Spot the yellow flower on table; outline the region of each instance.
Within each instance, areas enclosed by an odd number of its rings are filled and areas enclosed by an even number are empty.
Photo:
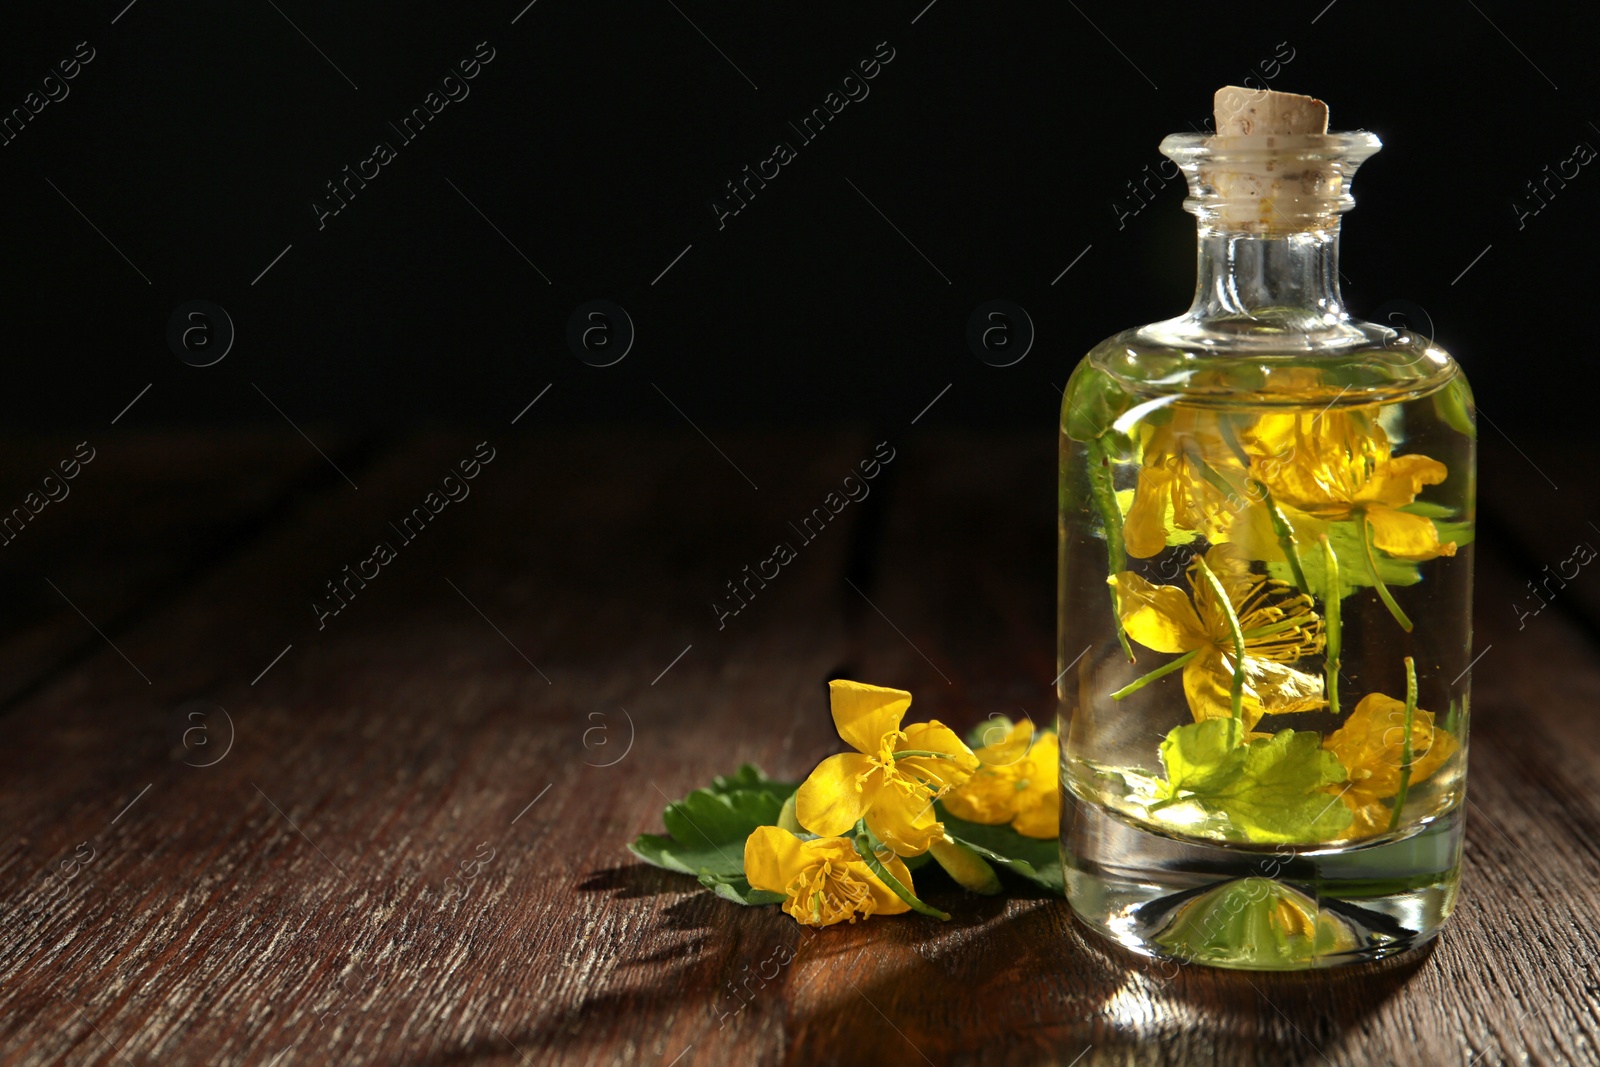
[[[802,924],[820,927],[877,914],[898,914],[908,911],[910,906],[873,873],[848,839],[832,836],[805,841],[776,826],[760,826],[746,840],[744,861],[746,877],[752,887],[785,895],[782,909]],[[911,875],[899,857],[887,854],[879,857],[885,868],[908,890],[912,890]]]
[[[1387,438],[1373,420],[1359,425],[1351,415],[1297,413],[1263,417],[1260,430],[1278,446],[1277,460],[1252,460],[1251,473],[1269,488],[1277,503],[1322,521],[1359,520],[1374,546],[1399,559],[1418,562],[1456,554],[1455,542],[1439,542],[1437,528],[1429,518],[1399,510],[1413,502],[1424,487],[1442,483],[1449,474],[1444,464],[1420,454],[1393,456]]]
[[[912,700],[909,692],[838,679],[830,683],[831,714],[840,737],[857,750],[830,757],[817,766],[796,793],[796,818],[804,828],[825,838],[846,834],[862,819],[877,838],[901,856],[919,855],[944,832],[934,813],[933,800],[967,780],[978,767],[979,761],[952,730],[936,721],[900,726]]]
[[[1311,710],[1324,705],[1322,677],[1289,666],[1303,657],[1319,653],[1323,647],[1322,620],[1315,614],[1309,596],[1291,595],[1283,582],[1251,573],[1247,563],[1225,545],[1211,547],[1204,559],[1224,589],[1244,636],[1242,718],[1248,731],[1265,715]],[[1107,579],[1116,591],[1121,621],[1130,639],[1158,652],[1190,655],[1183,668],[1183,685],[1191,712],[1197,722],[1232,716],[1231,687],[1235,666],[1232,632],[1224,606],[1219,603],[1209,583],[1199,576],[1198,560],[1188,568],[1190,595],[1177,586],[1158,586],[1131,572],[1122,572]]]
[[[1387,831],[1394,810],[1383,802],[1398,795],[1405,754],[1405,703],[1377,692],[1362,698],[1343,725],[1326,738],[1322,747],[1334,753],[1347,770],[1348,786],[1328,787],[1328,792],[1338,794],[1355,816],[1346,836],[1360,838]],[[1418,708],[1412,716],[1410,785],[1429,779],[1460,746],[1451,733],[1435,727],[1433,714]]]
[[[1032,722],[1024,720],[1012,727],[1004,738],[976,750],[975,754],[982,765],[973,776],[942,799],[945,808],[956,817],[984,825],[1010,824],[1018,833],[1035,838],[1056,838],[1059,833],[1060,802],[1059,779],[1059,738],[1053,731],[1035,735]]]

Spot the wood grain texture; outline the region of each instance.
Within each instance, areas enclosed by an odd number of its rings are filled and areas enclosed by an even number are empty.
[[[8,445],[0,465],[0,517],[13,519],[0,538],[0,707],[27,692],[42,679],[107,647],[94,628],[123,629],[160,600],[182,594],[188,583],[280,518],[275,509],[288,506],[298,492],[312,490],[336,475],[303,439],[282,434],[233,434],[220,439],[212,433],[192,432],[152,438],[95,435]],[[359,462],[366,449],[348,434],[320,435],[326,449],[346,463]],[[19,507],[34,516],[23,522],[12,516]],[[77,474],[63,479],[63,463]],[[26,509],[31,493],[38,512]],[[75,455],[92,456],[87,463],[76,462]]]
[[[259,517],[253,530],[179,568],[186,577],[161,596],[174,564],[147,540],[126,566],[142,579],[106,634],[151,681],[103,643],[36,676],[0,657],[13,701],[0,754],[0,1061],[9,1064],[939,1064],[1596,1063],[1600,805],[1590,784],[1600,759],[1600,651],[1580,619],[1549,611],[1520,629],[1500,604],[1523,583],[1517,545],[1491,531],[1480,543],[1478,661],[1464,900],[1436,946],[1384,964],[1306,975],[1242,974],[1141,962],[1081,930],[1062,901],[1026,891],[999,901],[933,888],[950,924],[904,916],[812,933],[772,909],[742,909],[624,852],[633,834],[657,828],[665,802],[748,759],[779,777],[798,777],[835,748],[824,682],[842,674],[913,689],[918,712],[964,728],[990,712],[1048,717],[1053,666],[1053,440],[920,435],[902,440],[865,501],[849,504],[810,542],[793,529],[876,445],[864,436],[717,434],[727,461],[697,436],[527,435],[490,440],[496,457],[408,544],[391,531],[480,440],[423,437],[360,461],[358,493],[338,477],[309,482],[303,454],[285,443],[251,464],[215,462],[216,508],[195,507],[174,529],[205,528],[230,507]],[[320,626],[310,602],[384,539],[397,555]],[[783,540],[797,557],[723,622],[711,604]],[[233,746],[221,760],[222,724],[208,719],[207,747],[180,743],[181,710],[200,700],[228,711]],[[58,537],[92,537],[70,525],[62,507]]]

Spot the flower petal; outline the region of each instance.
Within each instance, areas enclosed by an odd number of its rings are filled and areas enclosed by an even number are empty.
[[[1345,837],[1355,839],[1370,837],[1386,832],[1392,816],[1392,809],[1384,803],[1382,798],[1367,790],[1354,786],[1328,786],[1323,791],[1338,796],[1352,813],[1352,823],[1344,832]]]
[[[878,792],[882,775],[873,773],[877,766],[871,757],[858,753],[842,753],[829,757],[817,766],[800,787],[796,795],[795,815],[801,825],[811,832],[827,838],[847,833],[862,816]]]
[[[1387,462],[1390,452],[1387,437],[1369,412],[1361,409],[1343,412],[1330,411],[1262,416],[1253,441],[1247,441],[1247,447],[1258,454],[1252,460],[1252,474],[1270,489],[1276,501],[1329,520],[1344,519],[1361,492],[1371,465]]]
[[[1405,703],[1381,693],[1370,693],[1360,701],[1342,726],[1330,735],[1322,746],[1337,756],[1357,788],[1375,799],[1388,799],[1398,793],[1404,756],[1405,728]],[[1449,732],[1435,728],[1433,714],[1417,707],[1413,713],[1411,734],[1412,764],[1410,782],[1416,784],[1431,776],[1459,747],[1459,743]],[[1390,809],[1384,808],[1385,823]]]
[[[880,912],[900,913],[909,907],[863,863],[851,840],[836,836],[803,841],[780,829],[771,826],[758,828],[746,842],[746,875],[753,886],[785,894],[782,910],[804,925],[823,927]],[[898,860],[883,862],[893,875],[910,887],[910,874]]]
[[[1053,798],[1056,802],[1034,804],[1020,812],[1012,823],[1012,827],[1021,835],[1041,839],[1049,839],[1058,837],[1060,832],[1060,806],[1057,798]]]
[[[1411,780],[1413,785],[1426,779],[1438,770],[1460,747],[1459,743],[1451,733],[1443,729],[1434,729],[1431,714],[1419,710],[1413,724],[1413,762]],[[1428,720],[1422,720],[1424,715],[1428,716]]]
[[[940,799],[946,809],[957,818],[985,825],[997,825],[1008,822],[1015,817],[1017,811],[1016,764],[996,767],[984,767],[965,783]]]
[[[1168,538],[1172,530],[1169,523],[1172,512],[1172,490],[1175,477],[1172,472],[1161,467],[1148,465],[1141,468],[1133,501],[1124,517],[1122,532],[1125,550],[1134,558],[1146,558],[1157,555],[1168,547]]]
[[[970,780],[942,798],[945,808],[958,818],[986,825],[1008,823],[1025,836],[1050,839],[1059,833],[1060,797],[1059,737],[1051,731],[1038,734],[1025,756],[1005,764],[984,764]],[[1032,728],[1026,721],[1017,728]]]
[[[1209,719],[1226,719],[1232,716],[1231,691],[1232,673],[1231,659],[1215,649],[1209,649],[1183,667],[1183,684],[1190,710],[1196,722],[1203,722]],[[1247,685],[1241,709],[1246,730],[1251,730],[1262,715],[1261,703],[1250,699]]]
[[[910,906],[874,874],[864,862],[858,858],[848,865],[849,874],[867,890],[870,903],[862,901],[864,914],[900,914],[910,910]],[[880,855],[878,859],[888,871],[894,877],[910,892],[915,892],[910,872],[898,855]]]
[[[1426,561],[1442,555],[1455,556],[1455,542],[1440,543],[1435,525],[1428,518],[1382,506],[1369,506],[1364,514],[1371,527],[1374,546],[1397,558],[1412,561]]]
[[[1039,790],[1058,796],[1060,779],[1060,739],[1058,734],[1051,730],[1039,735],[1029,754],[1031,769],[1029,776],[1030,790]]]
[[[1448,472],[1444,464],[1425,455],[1411,454],[1391,458],[1377,465],[1359,493],[1358,499],[1363,502],[1376,502],[1393,508],[1410,504],[1424,486],[1439,484],[1446,479]]]
[[[744,863],[745,877],[753,888],[782,893],[806,865],[805,851],[802,843],[794,834],[775,826],[760,826],[750,834],[745,843]]]
[[[1003,717],[985,729],[983,736],[985,744],[973,751],[981,763],[987,766],[1005,766],[1016,762],[1025,756],[1032,743],[1034,730],[1031,720],[1025,719],[1013,725]]]
[[[1251,506],[1242,509],[1229,525],[1224,543],[1230,544],[1241,557],[1252,560],[1283,563],[1288,559],[1282,547],[1282,541],[1273,525],[1271,515],[1265,506]],[[1275,498],[1278,509],[1294,536],[1300,552],[1305,553],[1316,545],[1318,536],[1328,532],[1329,522],[1300,510]]]
[[[1324,680],[1321,675],[1304,672],[1275,661],[1247,655],[1245,661],[1245,699],[1260,709],[1260,714],[1285,714],[1318,709],[1324,706]]]
[[[900,856],[914,856],[925,852],[933,840],[945,832],[934,811],[931,796],[903,793],[898,790],[881,790],[875,803],[866,814],[867,826],[878,839]]]
[[[830,681],[830,701],[833,720],[840,737],[861,752],[875,755],[881,746],[884,735],[896,732],[913,699],[909,692],[845,680]]]
[[[1208,642],[1208,638],[1187,595],[1176,586],[1156,586],[1132,572],[1122,572],[1107,579],[1114,589],[1121,619],[1128,636],[1141,644],[1158,652],[1181,654]]]
[[[1264,715],[1286,714],[1322,708],[1325,703],[1322,677],[1270,660],[1246,656],[1241,708],[1242,720],[1248,733]],[[1184,667],[1184,686],[1192,714],[1197,722],[1231,716],[1232,657],[1217,650],[1208,650]]]
[[[906,728],[904,740],[896,743],[895,750],[932,751],[946,754],[949,758],[931,757],[908,757],[896,760],[896,770],[938,787],[948,787],[967,780],[980,765],[980,761],[952,730],[937,721],[912,724]]]
[[[1326,738],[1322,745],[1339,759],[1352,783],[1377,797],[1393,796],[1398,790],[1400,754],[1403,739],[1404,703],[1382,693],[1371,693],[1361,699],[1342,725]]]

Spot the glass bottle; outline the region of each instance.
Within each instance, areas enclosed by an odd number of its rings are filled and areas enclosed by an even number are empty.
[[[1353,171],[1382,146],[1371,133],[1169,135],[1160,149],[1185,172],[1200,239],[1194,304],[1183,316],[1115,334],[1087,353],[1064,390],[1059,442],[1058,688],[1063,786],[1062,847],[1069,901],[1086,924],[1137,952],[1222,966],[1295,969],[1385,957],[1431,939],[1452,911],[1459,883],[1467,738],[1475,468],[1474,402],[1458,364],[1428,338],[1351,318],[1339,295],[1338,236]]]

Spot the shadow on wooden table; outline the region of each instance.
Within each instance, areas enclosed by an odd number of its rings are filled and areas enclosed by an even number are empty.
[[[715,982],[706,960],[714,954],[725,962],[739,953],[738,919],[755,911],[719,899],[686,877],[638,863],[585,871],[577,889],[588,898],[608,895],[583,939],[555,946],[531,960],[528,983],[542,987],[537,1003],[534,1019],[515,1029],[496,1029],[490,1035],[414,1063],[422,1067],[491,1063],[658,1062],[645,1049],[673,1029],[684,1028],[692,1035],[715,1029],[714,1015],[699,1007],[713,1003]],[[657,910],[656,900],[670,895],[684,898]],[[690,1067],[697,1060],[687,1059],[678,1067]]]
[[[609,899],[587,943],[568,947],[587,967],[527,1026],[431,1061],[439,1066],[510,1055],[512,1046],[539,1062],[657,1062],[657,1046],[694,1051],[678,1065],[744,1063],[800,1065],[973,1064],[1286,1064],[1361,1060],[1346,1040],[1413,977],[1429,949],[1375,965],[1289,974],[1227,971],[1143,959],[1086,931],[1059,898],[1043,896],[978,897],[952,889],[930,893],[930,902],[953,914],[949,924],[907,916],[817,930],[800,927],[776,908],[745,908],[698,891],[658,909],[640,902],[689,891],[693,882],[639,863],[588,872],[579,890]]]
[[[960,915],[938,930],[909,923],[852,932],[870,945],[873,962],[856,974],[844,969],[827,991],[791,999],[784,1056],[785,1064],[980,1063],[1028,1064],[1171,1063],[1287,1064],[1338,1061],[1349,1035],[1360,1033],[1369,1016],[1400,991],[1427,957],[1428,949],[1380,964],[1315,972],[1272,974],[1180,966],[1139,957],[1086,932],[1060,900],[978,901],[953,895],[939,905]]]

